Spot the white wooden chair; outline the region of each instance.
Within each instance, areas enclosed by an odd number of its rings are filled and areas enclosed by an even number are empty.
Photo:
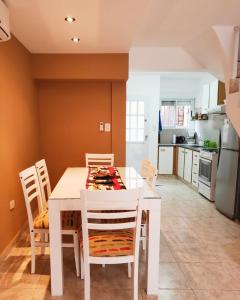
[[[90,264],[119,264],[134,263],[134,276],[133,280],[134,290],[134,300],[138,300],[138,277],[139,255],[139,245],[141,224],[142,206],[142,189],[134,189],[132,190],[104,191],[97,191],[81,190],[80,195],[81,200],[82,222],[82,234],[83,240],[80,244],[81,251],[83,251],[83,262],[84,270],[80,269],[84,274],[84,300],[90,300]],[[101,220],[107,220],[104,224]],[[118,221],[114,223],[117,218]]]
[[[153,189],[155,188],[158,172],[158,170],[153,166],[149,160],[143,160],[141,165],[141,169],[140,173],[141,175],[145,180]],[[146,250],[147,236],[147,212],[143,210],[143,214],[141,228],[141,236],[140,241],[141,239],[142,243],[143,250]]]
[[[145,161],[144,159],[141,163],[140,174],[142,177],[143,178],[145,179],[147,176],[148,172],[148,168],[151,164],[151,163],[150,161],[145,159]]]
[[[106,166],[113,166],[114,164],[114,154],[101,154],[99,153],[95,154],[91,153],[87,153],[85,154],[86,162],[86,167],[92,166],[90,167]]]
[[[35,166],[36,168],[39,181],[41,193],[42,195],[43,208],[45,209],[47,206],[47,202],[49,197],[51,193],[51,186],[49,176],[45,159],[43,159],[35,163]]]
[[[35,166],[26,169],[19,173],[21,183],[25,200],[27,211],[30,234],[31,248],[31,273],[35,273],[35,247],[41,247],[42,253],[44,253],[44,248],[49,246],[49,243],[45,239],[45,235],[49,233],[48,210],[43,208],[42,197],[39,184],[37,172]],[[72,212],[64,212],[62,215],[62,222],[63,226],[62,233],[64,235],[71,235],[73,238],[73,243],[62,243],[62,247],[70,247],[74,248],[74,252],[76,269],[77,276],[79,276],[80,271],[79,264],[79,241],[78,226],[79,221]],[[34,219],[31,206],[34,200],[37,200],[38,206],[38,214]],[[36,234],[40,234],[41,239],[39,241],[35,239]]]

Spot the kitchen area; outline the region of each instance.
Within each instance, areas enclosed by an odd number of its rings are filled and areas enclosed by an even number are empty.
[[[213,80],[208,83],[203,84],[201,96],[199,99],[163,98],[161,100],[159,116],[158,157],[158,171],[160,176],[169,175],[173,175],[208,200],[215,203],[216,209],[226,216],[232,219],[239,219],[240,215],[240,206],[239,201],[240,197],[239,186],[239,138],[227,117],[224,104],[225,96],[225,88],[224,83],[218,80]]]

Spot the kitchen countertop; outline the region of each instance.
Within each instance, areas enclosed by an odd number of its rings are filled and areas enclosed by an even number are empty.
[[[194,144],[188,144],[184,143],[186,144],[158,144],[159,147],[164,146],[162,147],[167,147],[174,146],[181,147],[195,151],[200,152],[203,148],[203,146],[201,146]]]

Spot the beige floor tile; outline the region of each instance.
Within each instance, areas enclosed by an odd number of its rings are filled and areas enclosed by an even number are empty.
[[[204,262],[205,263],[179,263],[180,267],[183,272],[188,280],[188,284],[192,289],[219,290],[240,290],[240,281],[234,277],[234,274],[231,274],[225,270],[224,264]]]
[[[240,292],[236,291],[201,291],[203,290],[199,291],[194,290],[195,295],[197,296],[197,300],[240,300]]]
[[[176,259],[174,257],[172,252],[168,246],[160,246],[160,262],[176,262]]]
[[[177,263],[160,263],[159,288],[162,289],[187,289],[189,288],[188,281],[186,277],[182,271]]]
[[[158,296],[157,300],[198,300],[193,292],[194,291],[187,290],[160,290]]]

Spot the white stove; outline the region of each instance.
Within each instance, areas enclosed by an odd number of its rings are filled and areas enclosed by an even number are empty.
[[[215,202],[215,197],[216,177],[217,171],[218,157],[218,153],[215,151],[211,151],[202,150],[200,151],[199,170],[199,184],[198,189],[199,193],[211,201]]]

